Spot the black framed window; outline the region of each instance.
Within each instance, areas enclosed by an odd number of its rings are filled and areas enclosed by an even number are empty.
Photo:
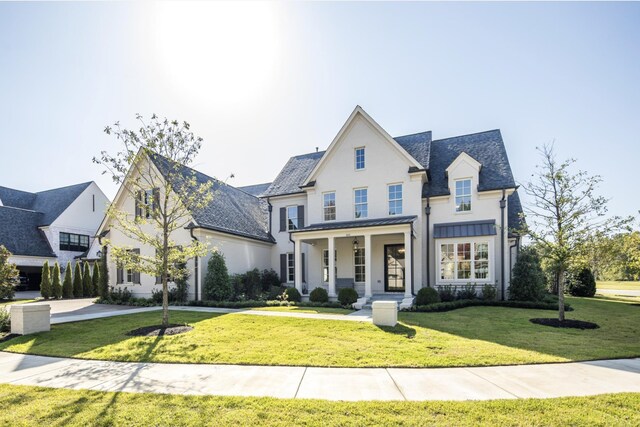
[[[60,232],[60,238],[59,249],[61,250],[83,252],[89,249],[89,236],[85,235],[70,233]]]

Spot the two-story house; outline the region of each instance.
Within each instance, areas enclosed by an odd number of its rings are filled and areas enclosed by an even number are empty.
[[[498,130],[432,141],[431,131],[393,138],[358,105],[326,150],[292,157],[272,183],[234,188],[197,172],[200,180],[213,180],[216,194],[209,209],[193,213],[193,226],[174,239],[203,239],[224,253],[231,273],[243,272],[252,268],[273,268],[279,272],[283,283],[297,287],[304,296],[317,287],[325,287],[333,300],[341,287],[354,287],[360,296],[357,306],[363,305],[379,294],[396,299],[405,307],[411,305],[416,292],[423,286],[496,284],[500,298],[506,297],[511,267],[517,251],[518,237],[511,231],[518,227],[521,208],[502,138]],[[207,258],[192,261],[191,296],[199,299],[207,262]],[[148,296],[155,279],[132,276],[140,282],[134,293]],[[122,241],[110,230],[112,243]],[[116,198],[115,203],[134,203]]]
[[[94,181],[33,193],[0,186],[0,245],[4,245],[13,255],[8,261],[17,265],[21,277],[22,287],[32,290],[39,290],[42,266],[45,261],[52,263],[58,261],[63,269],[68,262],[87,255],[94,240],[95,233],[104,215],[109,200]]]

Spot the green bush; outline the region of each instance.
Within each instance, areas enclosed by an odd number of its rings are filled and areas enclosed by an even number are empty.
[[[103,248],[103,249],[101,258],[99,262],[100,275],[99,276],[99,289],[98,293],[102,298],[106,298],[109,294],[109,276],[106,256],[107,252],[107,247]]]
[[[270,301],[275,300],[281,298],[281,297],[287,287],[279,285],[277,286],[272,286],[269,291],[267,295],[267,300]]]
[[[440,296],[434,288],[430,287],[422,287],[418,292],[416,298],[416,305],[426,305],[440,302]]]
[[[328,293],[325,289],[321,287],[318,287],[311,291],[311,292],[309,296],[309,301],[314,302],[324,303],[329,301]]]
[[[457,290],[455,286],[449,285],[442,285],[438,287],[438,291],[440,298],[441,302],[447,302],[454,301],[456,298]]]
[[[89,265],[86,260],[83,264],[83,293],[84,297],[94,297],[93,287],[92,282],[91,274]]]
[[[10,330],[10,314],[8,310],[3,307],[0,307],[0,332],[9,332]]]
[[[521,249],[516,262],[513,268],[511,282],[509,288],[509,299],[519,301],[539,301],[543,299],[545,292],[545,276],[540,263],[540,259],[537,253],[533,248],[526,247]]]
[[[252,300],[258,299],[258,297],[262,292],[262,280],[260,271],[256,268],[253,269],[246,272],[244,276],[244,293],[246,298]]]
[[[484,284],[482,288],[481,293],[481,299],[487,301],[492,301],[496,300],[497,296],[497,293],[496,286],[488,284]]]
[[[109,294],[109,300],[121,303],[126,303],[130,302],[132,298],[132,294],[127,287],[123,288],[120,287],[116,288],[111,287]]]
[[[225,259],[222,253],[214,251],[208,261],[207,272],[204,283],[203,295],[204,299],[222,301],[229,300],[233,294],[233,290],[230,282]]]
[[[175,287],[169,290],[169,297],[170,301],[181,302],[186,302],[188,299],[188,289],[189,287],[188,282],[189,274],[185,274],[175,280]],[[230,290],[230,284],[229,287]]]
[[[477,295],[476,290],[474,285],[470,284],[466,284],[459,289],[456,295],[456,299],[464,300],[468,300],[477,299]]]
[[[73,277],[73,297],[77,298],[81,298],[84,296],[83,289],[83,284],[82,273],[81,269],[80,262],[76,262]]]
[[[273,269],[266,269],[262,271],[261,276],[262,292],[270,292],[271,288],[275,286],[279,287],[281,284],[279,276]]]
[[[99,261],[98,263],[97,261],[93,263],[92,278],[92,295],[97,297],[102,296],[100,292],[100,272]]]
[[[52,294],[50,275],[50,269],[48,261],[45,261],[43,264],[42,271],[40,287],[40,294],[45,300],[51,298]]]
[[[301,295],[299,291],[294,287],[287,287],[284,292],[283,295],[286,299],[286,301],[300,302],[301,300]]]
[[[52,276],[52,294],[53,298],[58,299],[62,298],[63,291],[62,286],[60,279],[60,267],[58,263],[59,262],[55,262],[53,269]]]
[[[558,310],[558,303],[552,303],[529,301],[514,301],[510,300],[506,301],[475,300],[458,300],[418,306],[413,306],[405,311],[426,312],[443,312],[473,306],[488,306],[533,309]],[[574,310],[567,304],[565,304],[565,310],[570,311]]]
[[[593,274],[590,269],[584,268],[576,274],[572,275],[569,281],[568,291],[571,295],[581,297],[593,297],[596,292],[596,282]]]
[[[358,295],[355,289],[351,288],[344,288],[339,290],[338,297],[338,301],[344,306],[350,306],[355,303],[358,299]]]
[[[65,269],[63,284],[62,287],[62,294],[63,298],[73,298],[73,288],[72,279],[71,264],[69,261]]]
[[[13,254],[3,246],[0,245],[0,299],[14,299],[15,291],[14,285],[18,283],[19,279],[19,272],[14,264],[8,262],[9,257]]]

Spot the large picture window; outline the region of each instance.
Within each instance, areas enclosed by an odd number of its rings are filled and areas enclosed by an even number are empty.
[[[461,281],[484,280],[490,279],[489,272],[489,246],[488,242],[457,242],[455,243],[442,243],[440,246],[440,279],[446,281]]]
[[[388,186],[388,193],[389,215],[401,215],[403,211],[402,208],[402,184],[393,184]]]
[[[359,248],[354,250],[354,270],[355,282],[365,282],[366,277],[365,274],[365,248]]]
[[[354,189],[354,200],[355,218],[368,218],[368,193],[366,187],[361,189]]]
[[[464,179],[455,181],[455,194],[456,212],[467,212],[471,211],[471,179]]]
[[[325,221],[331,221],[336,219],[336,198],[335,192],[329,192],[323,194],[323,216]]]
[[[59,235],[59,249],[68,251],[85,252],[89,247],[89,235],[82,235],[78,234],[61,232]]]

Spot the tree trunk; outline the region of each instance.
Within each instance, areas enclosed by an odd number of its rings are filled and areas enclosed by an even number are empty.
[[[162,283],[162,290],[163,294],[162,311],[163,311],[162,318],[162,327],[168,327],[169,323],[168,296],[168,279],[167,275],[168,259],[168,234],[165,226],[164,234],[163,249],[163,260]]]
[[[565,276],[564,270],[561,270],[558,275],[558,304],[559,308],[558,313],[558,318],[560,322],[563,322],[565,319],[564,292],[564,274]]]

